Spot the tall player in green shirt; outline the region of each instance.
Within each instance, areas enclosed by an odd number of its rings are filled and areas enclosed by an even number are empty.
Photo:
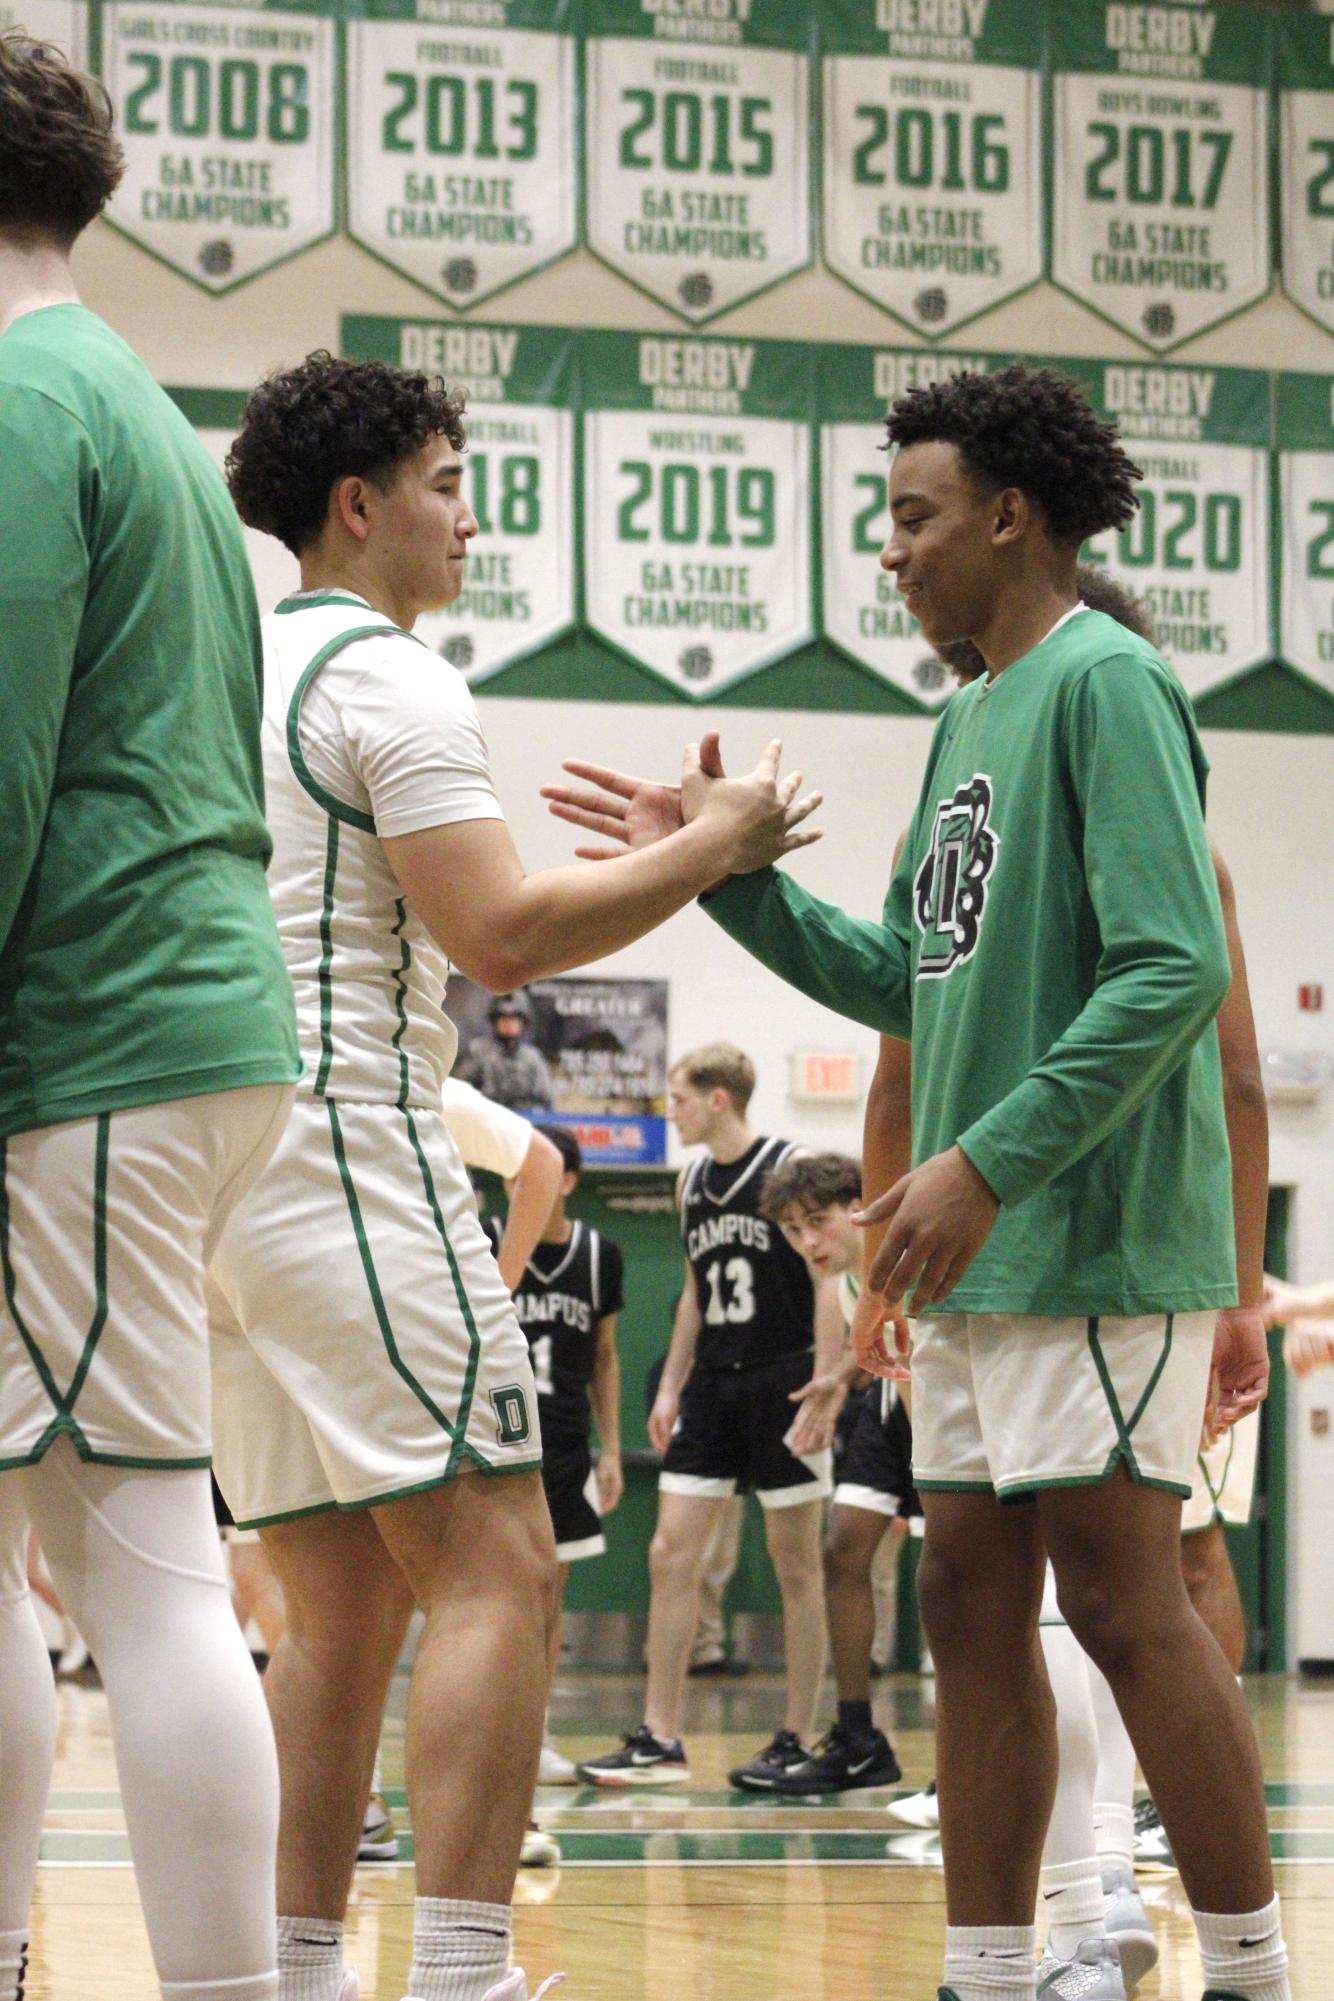
[[[831,1009],[913,1043],[914,1169],[866,1213],[889,1226],[871,1273],[877,1289],[913,1300],[915,1471],[929,1521],[919,1588],[937,1670],[939,1787],[949,1921],[943,1994],[950,2001],[1029,2001],[1035,1988],[1033,1911],[1056,1766],[1051,1701],[1036,1639],[1044,1543],[1072,1629],[1109,1679],[1172,1840],[1197,1923],[1209,2001],[1288,2001],[1287,1964],[1268,1853],[1262,1777],[1254,1734],[1227,1663],[1186,1599],[1179,1558],[1180,1501],[1189,1491],[1212,1360],[1225,1417],[1236,1418],[1263,1397],[1268,1364],[1260,1316],[1238,1309],[1215,1015],[1230,980],[1225,937],[1202,818],[1206,764],[1185,694],[1154,648],[1078,602],[1074,570],[1082,541],[1131,517],[1138,471],[1068,379],[1018,366],[913,392],[890,411],[892,535],[882,557],[933,645],[973,639],[989,671],[947,705],[881,923],[855,920],[772,869],[726,883],[707,903],[714,918],[763,962]],[[652,789],[587,768],[604,792],[567,798],[566,816],[621,837],[670,818]]]
[[[158,1975],[176,2001],[263,2001],[277,1989],[273,1888],[278,1776],[264,1702],[230,1608],[210,1502],[209,1356],[202,1280],[211,1241],[278,1141],[298,1069],[293,1000],[269,903],[259,754],[258,620],[242,539],[224,486],[192,432],[126,345],[77,299],[69,247],[113,193],[123,166],[104,92],[50,49],[17,34],[0,37],[0,689],[0,1274],[0,2001],[21,1993],[29,1906],[56,1720],[48,1661],[26,1590],[24,1562],[30,1513],[61,1595],[93,1649],[106,1687],[126,1815]]]

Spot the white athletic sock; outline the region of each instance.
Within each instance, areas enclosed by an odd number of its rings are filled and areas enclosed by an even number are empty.
[[[381,1755],[377,1752],[374,1763],[370,1789],[372,1793],[383,1793],[383,1783]]]
[[[27,1962],[28,1934],[23,1931],[0,1932],[0,2001],[23,2001],[24,1983]]]
[[[281,2001],[337,2001],[344,1972],[344,1923],[332,1919],[279,1915],[277,1922],[277,1958]]]
[[[947,1927],[943,1985],[962,2001],[1033,2001],[1036,1983],[1036,1926],[987,1927]]]
[[[1099,1749],[1094,1711],[1090,1695],[1087,1658],[1068,1627],[1044,1624],[1039,1633],[1056,1708],[1058,1759],[1057,1784],[1043,1850],[1044,1866],[1083,1867],[1096,1852],[1093,1825],[1093,1804]]]
[[[226,1980],[160,1983],[161,2001],[276,2001],[279,1989],[279,1977],[275,1972]]]
[[[510,1906],[480,1902],[419,1896],[415,1901],[413,1951],[407,1990],[414,2001],[482,2001],[490,1989],[501,1982],[509,1970],[512,1920]]]
[[[1064,1959],[1072,1958],[1083,1939],[1106,1935],[1106,1908],[1097,1856],[1091,1855],[1085,1859],[1043,1866],[1040,1877],[1042,1902],[1041,1907],[1049,1925],[1048,1944],[1055,1956]]]
[[[1213,1914],[1191,1911],[1199,1938],[1205,1990],[1215,1989],[1244,2001],[1293,2001],[1288,1976],[1288,1956],[1283,1937],[1279,1901],[1275,1896],[1265,1908],[1249,1914]]]
[[[1116,1802],[1096,1801],[1093,1808],[1096,1850],[1100,1864],[1105,1869],[1113,1868],[1133,1872],[1134,1860],[1134,1815],[1132,1807]]]

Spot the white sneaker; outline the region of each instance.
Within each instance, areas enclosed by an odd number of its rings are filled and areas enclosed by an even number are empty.
[[[1109,1937],[1097,1937],[1083,1940],[1071,1959],[1058,1958],[1047,1948],[1039,1965],[1036,1991],[1037,2001],[1125,2001],[1126,1992],[1116,1945]]]
[[[1102,1885],[1106,1902],[1106,1931],[1117,1947],[1127,1994],[1132,1996],[1138,1984],[1159,1960],[1159,1950],[1143,1900],[1135,1884],[1132,1871],[1114,1864],[1102,1871]]]
[[[542,1786],[577,1785],[579,1781],[574,1763],[561,1755],[550,1742],[544,1741],[541,1748],[537,1783]]]
[[[907,1825],[922,1828],[939,1828],[939,1810],[936,1786],[933,1782],[919,1793],[889,1800],[886,1807],[887,1813]]]
[[[526,1867],[548,1867],[558,1865],[561,1859],[561,1850],[554,1836],[545,1831],[534,1821],[530,1821],[524,1834],[521,1848],[520,1865]]]
[[[516,1968],[503,1981],[489,1989],[482,2001],[529,2001],[526,1978],[522,1970]],[[564,1981],[565,1975],[558,1973],[547,1979],[532,1997],[530,2001],[540,2001]]]

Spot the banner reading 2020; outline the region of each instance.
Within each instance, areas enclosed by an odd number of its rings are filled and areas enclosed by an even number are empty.
[[[1280,649],[1284,660],[1334,691],[1334,376],[1302,374],[1277,378],[1277,431],[1281,524]]]
[[[335,43],[332,0],[258,0],[244,7],[190,4],[190,0],[108,0],[102,11],[101,74],[114,103],[127,164],[125,177],[106,214],[116,228],[211,293],[223,293],[309,248],[334,228]]]
[[[1334,17],[1283,14],[1277,23],[1280,118],[1280,172],[1281,264],[1283,289],[1292,301],[1327,329],[1334,333]]]
[[[353,0],[348,28],[347,201],[349,234],[377,256],[459,310],[473,306],[567,253],[577,241],[576,65],[570,0]]]
[[[1268,176],[1270,16],[1242,6],[1102,4],[1102,0],[1062,0],[1051,16],[1054,122],[1051,278],[1088,306],[1151,348],[1165,351],[1232,316],[1267,292],[1272,268]]]
[[[825,0],[820,16],[824,113],[823,250],[825,264],[848,283],[927,338],[939,338],[1035,282],[1042,274],[1041,135],[1043,17],[1028,0],[941,0],[929,10],[914,0]]]
[[[604,639],[692,698],[708,699],[811,638],[810,350],[795,343],[592,331],[583,334],[585,566],[586,622]]]
[[[415,631],[475,684],[545,645],[572,626],[575,611],[574,410],[576,403],[576,337],[565,329],[349,316],[341,321],[342,353],[445,377],[450,386],[467,392],[464,489],[479,527],[470,545],[461,595],[451,608],[419,618]]]
[[[1137,512],[1123,529],[1094,537],[1084,553],[1101,562],[1147,606],[1157,628],[1158,641],[1193,699],[1273,656],[1270,611],[1270,377],[1260,371],[1153,363],[1062,359],[1049,363],[1082,381],[1098,414],[1117,421],[1126,451],[1143,472]]]
[[[659,0],[589,0],[585,23],[586,210],[588,246],[610,267],[689,322],[701,324],[790,275],[810,262],[808,9],[805,0],[709,0],[709,5],[667,6]]]

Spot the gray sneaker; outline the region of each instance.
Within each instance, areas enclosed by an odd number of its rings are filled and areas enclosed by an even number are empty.
[[[1058,1958],[1047,1949],[1039,1966],[1036,1991],[1037,2001],[1127,2001],[1116,1944],[1108,1937],[1084,1939],[1071,1959]]]
[[[1158,1962],[1159,1952],[1145,1905],[1135,1883],[1133,1872],[1122,1865],[1113,1865],[1102,1871],[1102,1885],[1106,1901],[1106,1931],[1118,1949],[1127,1996],[1133,1995],[1138,1984]]]

